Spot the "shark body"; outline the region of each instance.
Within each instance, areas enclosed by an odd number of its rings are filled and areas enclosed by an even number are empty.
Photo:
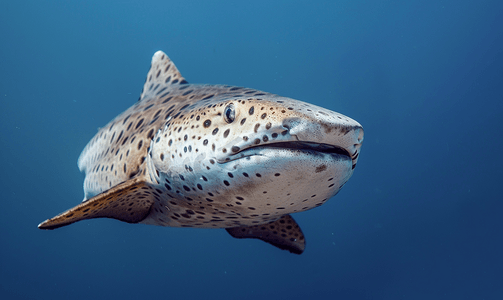
[[[40,229],[53,229],[86,219],[105,217],[133,223],[178,227],[225,228],[233,237],[261,239],[281,249],[300,254],[305,249],[305,238],[300,228],[290,214],[307,210],[321,205],[338,192],[351,176],[357,162],[363,137],[363,129],[359,123],[341,114],[307,103],[252,89],[232,86],[188,84],[168,56],[159,50],[153,55],[151,67],[139,101],[99,130],[80,155],[77,166],[86,174],[84,185],[84,202],[40,224]]]

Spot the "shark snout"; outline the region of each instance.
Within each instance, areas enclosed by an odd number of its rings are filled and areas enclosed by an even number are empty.
[[[291,136],[296,138],[298,141],[319,143],[333,145],[345,149],[352,158],[354,167],[357,161],[364,136],[363,128],[359,123],[348,117],[338,114],[333,116],[316,118],[308,118],[294,117],[283,120],[282,126]]]
[[[362,144],[363,138],[363,128],[359,123],[349,118],[344,116],[344,119],[330,118],[334,120],[328,120],[309,118],[294,117],[283,120],[282,125],[284,129],[288,131],[290,135],[295,136],[302,141],[309,141],[327,143],[335,138],[340,138],[349,135],[352,143]]]

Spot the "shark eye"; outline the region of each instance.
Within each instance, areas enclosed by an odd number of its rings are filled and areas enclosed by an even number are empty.
[[[235,119],[235,109],[233,104],[232,103],[228,105],[227,105],[224,110],[224,118],[227,123],[232,123]]]

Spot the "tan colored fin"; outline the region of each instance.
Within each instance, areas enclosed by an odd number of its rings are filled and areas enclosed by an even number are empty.
[[[152,58],[151,67],[147,75],[146,81],[144,85],[142,93],[140,97],[140,101],[144,99],[160,95],[169,90],[171,85],[188,83],[178,70],[175,65],[165,53],[161,51],[157,51]]]
[[[256,238],[271,244],[281,249],[290,251],[291,253],[302,254],[305,248],[305,238],[300,228],[293,218],[289,215],[284,215],[279,219],[270,223],[266,224],[247,227],[226,228],[227,232],[232,236],[236,238]]]
[[[53,218],[46,220],[37,226],[41,229],[53,229],[71,224],[75,222],[87,219],[107,217],[130,223],[137,223],[143,220],[149,213],[156,196],[159,194],[140,178],[135,178],[122,183],[60,214]]]

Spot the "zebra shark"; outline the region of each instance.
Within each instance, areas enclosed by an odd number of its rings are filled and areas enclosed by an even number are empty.
[[[351,176],[356,165],[363,139],[363,128],[358,122],[344,115],[304,102],[248,88],[223,85],[189,84],[165,53],[159,51],[154,54],[144,87],[138,102],[104,126],[85,147],[78,160],[78,168],[85,173],[83,203],[39,224],[40,229],[54,229],[82,220],[105,217],[127,222],[176,227],[225,228],[234,238],[255,238],[300,255],[305,250],[305,236],[290,214],[308,210],[321,205],[338,192]]]

